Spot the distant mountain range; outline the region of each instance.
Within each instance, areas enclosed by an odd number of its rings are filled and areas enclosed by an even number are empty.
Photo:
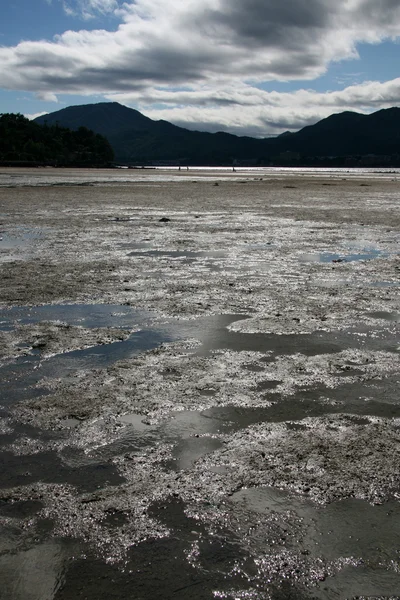
[[[210,133],[188,130],[163,120],[155,121],[143,115],[138,111],[114,102],[73,106],[39,117],[35,121],[40,124],[58,125],[75,130],[83,126],[106,137],[112,146],[117,163],[137,165],[145,164],[218,165],[231,164],[264,165],[274,164],[289,165],[351,166],[365,165],[374,166],[400,166],[400,108],[384,109],[369,115],[349,111],[333,115],[295,133],[287,132],[275,138],[260,139],[248,137],[241,137],[226,133]]]

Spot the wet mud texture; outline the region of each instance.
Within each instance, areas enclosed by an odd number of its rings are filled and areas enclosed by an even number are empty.
[[[0,599],[25,600],[192,598],[199,599],[399,599],[400,446],[399,365],[399,185],[396,174],[269,175],[267,171],[236,173],[130,173],[128,179],[111,171],[1,170],[0,303]]]

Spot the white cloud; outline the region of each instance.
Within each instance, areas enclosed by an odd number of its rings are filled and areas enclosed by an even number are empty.
[[[136,106],[149,117],[153,119],[163,119],[184,127],[209,131],[229,131],[239,135],[266,136],[283,132],[288,129],[294,131],[328,116],[333,113],[347,110],[368,112],[400,104],[400,78],[384,83],[373,81],[347,87],[341,91],[321,92],[305,89],[289,93],[269,92],[244,84],[223,88],[200,87],[190,91],[186,90],[174,91],[159,89],[140,90],[134,93],[108,94],[107,99],[120,102],[127,105]]]
[[[40,112],[32,114],[25,114],[24,116],[30,120],[33,120],[38,117],[41,116],[48,114],[48,113],[44,111],[45,112]]]
[[[108,13],[111,13],[118,9],[119,4],[117,0],[61,0],[64,11],[68,16],[79,16],[86,20],[94,18],[99,13],[104,15]],[[46,1],[51,2],[51,0]]]
[[[75,11],[88,18],[96,14],[113,12],[121,21],[116,31],[96,30],[68,31],[50,41],[21,42],[16,47],[0,47],[0,80],[5,89],[24,90],[54,98],[55,94],[102,94],[129,103],[136,103],[150,115],[163,115],[171,120],[187,124],[203,123],[239,131],[255,131],[264,134],[269,127],[277,129],[285,123],[294,127],[333,109],[349,107],[368,109],[384,105],[386,96],[396,98],[396,84],[366,84],[353,89],[350,99],[350,87],[338,93],[320,95],[304,90],[288,95],[262,92],[255,86],[264,81],[312,80],[323,74],[332,62],[357,57],[357,44],[361,42],[378,43],[383,40],[400,36],[400,1],[390,0],[329,0],[202,0],[139,0],[120,3],[115,0],[63,0],[66,10]],[[168,110],[157,108],[157,103],[167,106]],[[246,114],[246,107],[251,107],[251,115]],[[366,105],[369,93],[373,95]]]
[[[35,97],[40,100],[48,102],[58,102],[58,100],[57,96],[53,93],[44,91],[45,92],[37,92],[35,93]]]

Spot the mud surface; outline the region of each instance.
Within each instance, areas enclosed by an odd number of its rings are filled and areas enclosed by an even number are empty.
[[[22,170],[2,169],[0,173],[0,475],[0,597],[9,600],[142,600],[164,598],[279,600],[290,599],[399,599],[400,447],[399,361],[400,281],[399,183],[397,173],[259,170],[238,172],[203,170],[76,171],[49,169]]]

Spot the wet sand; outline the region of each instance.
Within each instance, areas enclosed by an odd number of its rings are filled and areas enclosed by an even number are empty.
[[[396,173],[240,171],[101,171],[0,169],[0,380],[0,524],[0,586],[9,600],[196,598],[200,599],[399,598],[398,536],[400,480],[398,372],[399,368],[400,275],[399,184]]]

